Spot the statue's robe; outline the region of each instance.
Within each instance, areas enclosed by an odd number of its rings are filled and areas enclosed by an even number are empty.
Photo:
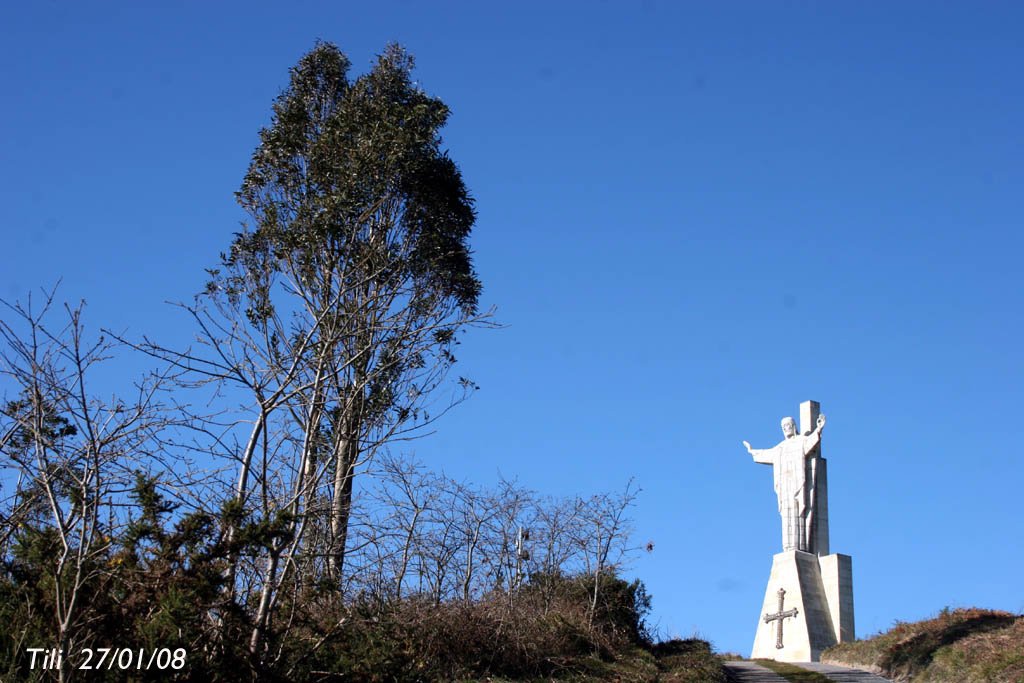
[[[783,551],[796,550],[814,552],[811,541],[811,524],[814,510],[815,468],[808,458],[819,444],[819,432],[815,431],[805,436],[796,434],[784,440],[773,448],[755,451],[752,458],[757,463],[772,465],[774,484],[782,526]]]

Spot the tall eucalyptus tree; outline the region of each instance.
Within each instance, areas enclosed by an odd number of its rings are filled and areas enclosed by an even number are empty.
[[[236,198],[252,219],[236,235],[206,291],[224,318],[206,330],[220,357],[207,371],[236,379],[254,391],[257,410],[248,444],[237,457],[236,500],[241,504],[277,497],[273,506],[293,526],[270,544],[256,629],[273,609],[275,588],[292,569],[337,584],[342,577],[353,498],[353,480],[360,468],[383,444],[421,429],[475,387],[460,377],[461,390],[443,397],[439,391],[452,365],[459,334],[471,325],[489,325],[490,315],[477,311],[481,285],[473,267],[468,239],[475,220],[474,204],[456,165],[443,150],[439,133],[450,115],[445,103],[424,93],[410,78],[414,60],[400,46],[389,46],[368,73],[350,80],[348,59],[332,44],[320,43],[291,69],[290,83],[274,102],[272,123],[264,130]],[[284,491],[266,493],[271,481],[286,482]],[[254,632],[253,648],[263,635]]]

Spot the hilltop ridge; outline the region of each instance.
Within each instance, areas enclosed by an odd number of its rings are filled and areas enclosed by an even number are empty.
[[[911,623],[897,621],[891,629],[866,639],[836,645],[822,653],[823,662],[866,669],[895,680],[923,683],[954,681],[965,683],[1018,683],[1024,680],[1024,616],[1002,611],[973,608],[952,609],[945,607],[934,617]]]

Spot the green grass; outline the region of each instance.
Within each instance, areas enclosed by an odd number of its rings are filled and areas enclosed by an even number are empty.
[[[793,664],[771,660],[758,659],[753,661],[771,670],[784,678],[788,681],[795,683],[832,683],[829,678],[819,673],[808,670]]]

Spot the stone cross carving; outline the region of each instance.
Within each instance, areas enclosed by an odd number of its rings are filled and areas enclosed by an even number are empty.
[[[821,431],[825,423],[825,415],[818,415],[815,428],[805,434],[798,434],[794,419],[789,416],[780,421],[785,439],[771,449],[753,449],[747,441],[742,442],[753,457],[754,462],[773,466],[774,487],[778,500],[778,508],[781,518],[784,551],[797,550],[807,552],[816,552],[812,530],[816,508],[815,493],[816,486],[814,460],[818,455]],[[817,404],[809,401],[813,408],[816,413]]]
[[[780,588],[778,592],[779,601],[778,612],[772,615],[766,613],[764,616],[765,623],[778,620],[776,647],[778,649],[784,648],[783,641],[783,627],[784,619],[788,617],[796,617],[799,609],[795,608],[783,612],[785,589]]]

